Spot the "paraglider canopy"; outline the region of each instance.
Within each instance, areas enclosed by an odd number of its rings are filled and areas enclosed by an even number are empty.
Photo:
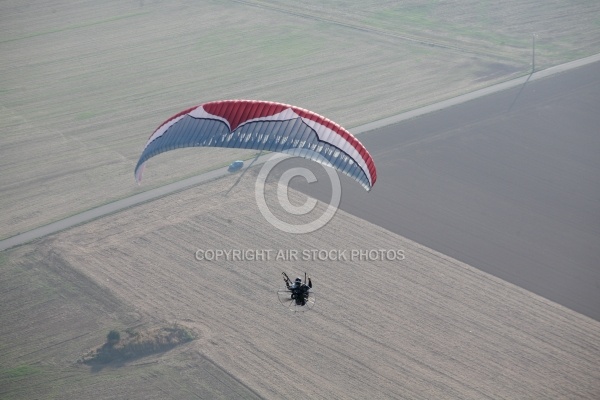
[[[377,177],[374,161],[364,146],[348,131],[334,122],[311,111],[290,105],[266,101],[248,100],[225,100],[202,104],[183,111],[170,118],[158,127],[148,140],[135,168],[135,180],[140,183],[145,162],[155,155],[178,148],[191,147],[220,147],[262,150],[285,153],[305,158],[330,166],[354,179],[369,191],[376,181]]]

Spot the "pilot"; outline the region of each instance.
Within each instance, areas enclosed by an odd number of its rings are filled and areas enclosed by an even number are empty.
[[[302,279],[299,277],[297,277],[294,282],[290,289],[301,289],[302,293],[308,291],[308,289],[312,288],[312,284],[311,279],[312,278],[308,277],[308,284],[304,284],[302,283]]]
[[[310,277],[308,277],[308,284],[303,284],[301,277],[297,277],[293,282],[288,281],[290,280],[285,279],[287,289],[291,291],[291,299],[296,300],[296,304],[304,306],[308,297],[308,293],[312,286],[312,282]],[[284,277],[287,278],[287,277],[284,272]]]
[[[302,285],[302,279],[299,277],[298,276],[295,280],[293,286],[292,284],[292,288],[300,288]]]

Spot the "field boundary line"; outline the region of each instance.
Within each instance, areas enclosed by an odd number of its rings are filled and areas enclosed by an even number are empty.
[[[591,56],[542,70],[484,88],[432,104],[375,121],[350,129],[353,134],[360,134],[404,121],[410,119],[457,105],[491,94],[499,92],[560,73],[600,61],[600,54],[596,54]]]
[[[195,176],[140,193],[91,209],[8,238],[0,241],[0,251],[25,244],[48,235],[59,232],[138,205],[229,175],[226,166],[218,169]],[[367,132],[457,105],[491,94],[506,90],[530,82],[600,61],[600,53],[588,57],[549,68],[518,78],[504,82],[436,103],[356,127],[349,130],[354,134],[363,134]],[[256,159],[252,166],[264,164],[272,154],[267,154]]]

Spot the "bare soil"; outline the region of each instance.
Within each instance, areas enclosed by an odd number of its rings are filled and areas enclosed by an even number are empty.
[[[265,398],[600,398],[600,323],[389,230],[341,211],[323,228],[309,235],[287,235],[273,228],[256,209],[253,170],[230,192],[237,175],[216,181],[0,253],[0,397],[64,399]],[[145,139],[168,116],[194,104],[222,98],[260,98],[291,103],[312,109],[350,127],[476,89],[529,71],[531,29],[539,33],[539,65],[543,68],[599,51],[598,2],[575,3],[532,1],[492,3],[421,2],[348,4],[340,1],[327,10],[322,2],[236,2],[232,3],[143,1],[77,2],[45,0],[29,4],[10,0],[0,4],[0,236],[4,238],[119,198],[252,155],[242,151],[182,150],[152,159],[142,188],[133,185],[133,168]],[[109,330],[183,323],[198,333],[198,339],[161,354],[93,367],[76,363],[81,354],[103,342]],[[318,302],[311,312],[291,314],[277,300],[281,272],[312,275]],[[408,145],[406,159],[426,180],[411,174],[405,183],[414,187],[463,190],[408,159],[437,150]],[[268,259],[197,260],[197,250],[267,252]],[[402,213],[440,232],[453,228],[451,221],[429,214]],[[429,199],[444,218],[455,218],[444,199],[407,191],[413,204]],[[389,154],[382,158],[382,181],[398,157],[388,142]],[[401,250],[403,258],[351,257],[352,251],[378,255]],[[372,215],[394,205],[393,195],[372,207]],[[327,258],[301,256],[316,250],[326,250]],[[291,191],[295,204],[303,203],[305,196]],[[396,214],[383,213],[386,222],[397,223]],[[488,216],[481,214],[468,220],[483,224]],[[552,230],[553,241],[569,230]],[[436,240],[424,230],[420,240]],[[559,214],[558,223],[576,214]],[[594,112],[592,102],[579,111]],[[458,198],[460,211],[470,207]],[[598,164],[573,155],[580,163]],[[500,196],[492,198],[509,208]],[[417,225],[403,222],[409,231]],[[275,188],[270,184],[272,206]]]
[[[232,176],[58,234],[24,248],[36,251],[25,255],[22,247],[8,252],[4,264],[19,272],[36,257],[56,269],[77,273],[82,304],[90,303],[86,287],[107,295],[103,310],[92,313],[87,321],[98,325],[81,329],[53,323],[45,315],[75,315],[41,305],[34,326],[50,348],[27,357],[27,366],[47,362],[48,353],[64,351],[66,345],[51,346],[51,338],[88,332],[103,339],[110,328],[106,323],[109,314],[126,324],[136,323],[124,317],[133,314],[144,320],[182,321],[199,332],[199,338],[177,350],[152,359],[158,364],[117,366],[120,379],[105,395],[135,398],[192,397],[204,384],[190,376],[207,376],[216,366],[239,384],[235,388],[267,398],[321,397],[326,398],[394,397],[399,398],[594,398],[599,394],[600,323],[341,211],[325,227],[310,235],[290,235],[276,230],[258,213],[254,199],[254,176],[250,173],[226,196],[236,177]],[[245,260],[197,261],[195,255],[200,250],[277,250],[348,250],[347,260]],[[294,315],[279,304],[276,294],[282,270],[294,275],[307,271],[312,277],[318,298],[314,310]],[[57,361],[63,372],[54,376],[72,397],[87,398],[93,386],[113,377],[114,369],[106,368],[83,379],[81,371],[71,377],[72,366],[63,358]],[[164,370],[167,377],[177,370],[184,375],[151,396],[138,376],[151,376]],[[404,259],[350,259],[351,250],[403,250]],[[22,341],[6,364],[15,367],[24,362]],[[2,282],[4,297],[22,298],[7,289],[16,285]],[[2,338],[17,335],[4,320]],[[292,192],[295,203],[303,203],[303,195]],[[94,398],[102,397],[103,391],[94,390]],[[81,351],[86,340],[76,339]],[[191,392],[183,397],[180,385]],[[20,390],[9,385],[16,397]],[[73,386],[76,379],[82,379],[77,388]]]

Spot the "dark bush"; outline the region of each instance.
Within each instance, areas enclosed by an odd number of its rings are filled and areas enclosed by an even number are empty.
[[[107,343],[111,345],[113,345],[119,342],[120,340],[120,334],[119,332],[115,330],[111,330],[107,335]]]

